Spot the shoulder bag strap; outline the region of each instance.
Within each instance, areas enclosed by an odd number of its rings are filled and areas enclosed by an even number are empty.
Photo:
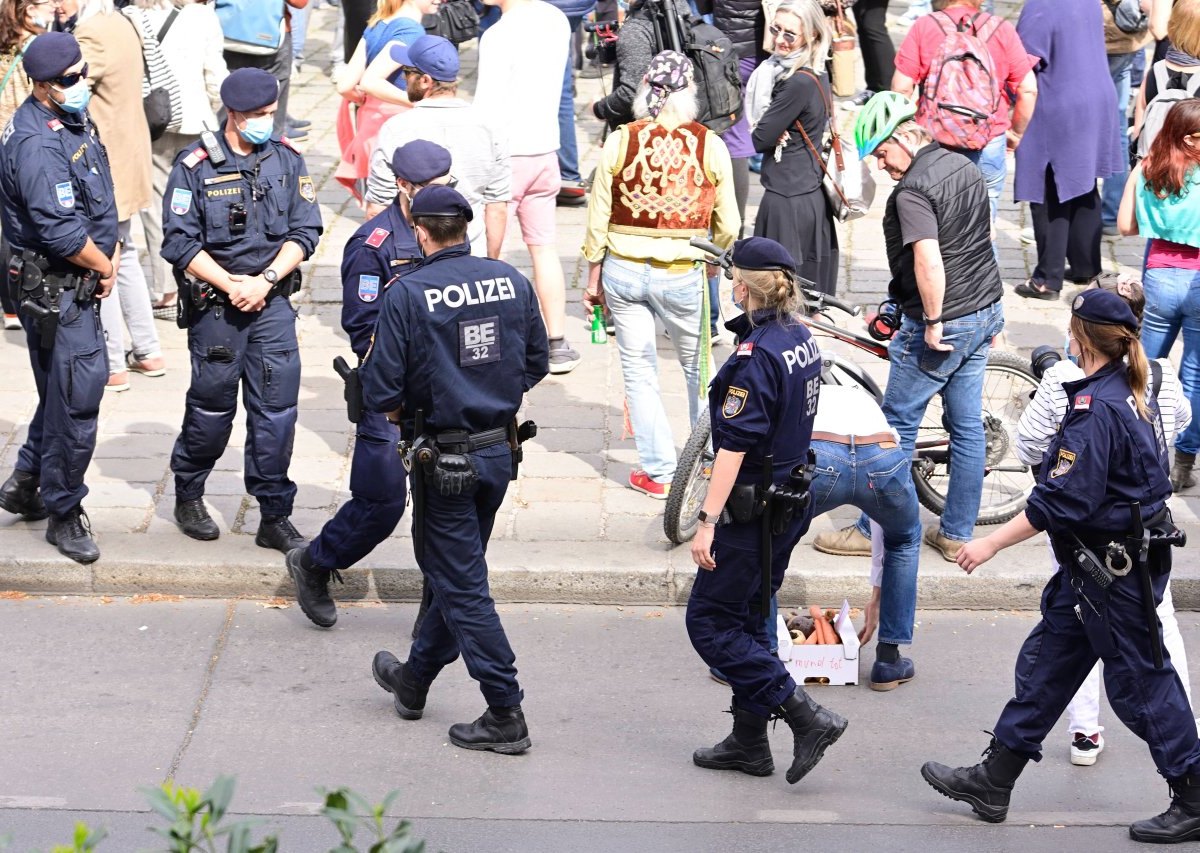
[[[147,87],[150,87],[151,73],[145,49],[145,34],[139,24],[133,20],[131,13],[142,11],[134,7],[130,7],[120,15],[125,18],[138,35],[140,48],[143,61],[144,77]]]
[[[171,28],[176,18],[179,14],[179,9],[173,9],[168,16],[162,28],[157,35],[156,38],[160,45],[161,46],[167,34]]]
[[[17,53],[0,83],[0,94],[4,91],[15,70],[22,60],[30,40],[28,40],[21,47]]]
[[[1150,383],[1149,392],[1150,398],[1157,406],[1159,392],[1161,387],[1163,372],[1162,365],[1155,359],[1149,359],[1150,375]]]
[[[827,111],[827,123],[831,133],[833,150],[839,173],[845,169],[841,149],[841,143],[832,114],[832,105],[829,98],[816,75],[806,69],[800,69],[798,73],[804,73],[812,77],[821,92],[826,103]],[[838,181],[830,173],[827,164],[814,145],[799,119],[794,122],[793,128],[798,130],[825,176],[833,187],[842,203],[848,208],[851,206]]]

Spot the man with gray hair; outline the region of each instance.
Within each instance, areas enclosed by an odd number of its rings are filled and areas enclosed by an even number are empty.
[[[991,339],[1003,329],[1002,282],[990,242],[990,204],[983,175],[963,155],[941,148],[915,120],[916,106],[898,92],[881,92],[868,100],[856,122],[855,139],[860,159],[872,157],[897,183],[887,202],[883,227],[890,272],[889,296],[897,303],[904,318],[889,347],[890,370],[882,408],[889,424],[897,431],[905,455],[913,452],[917,431],[930,400],[940,393],[950,436],[950,477],[941,527],[925,530],[925,542],[940,551],[946,560],[954,561],[961,547],[972,538],[985,472],[986,443],[982,415],[983,380]],[[870,552],[865,516],[856,526],[818,538],[817,549],[837,554]]]
[[[411,46],[393,45],[392,58],[399,62],[412,108],[392,117],[381,126],[372,155],[366,195],[368,219],[385,211],[397,196],[397,185],[391,159],[398,148],[416,140],[427,140],[449,150],[453,164],[457,190],[469,201],[473,215],[467,227],[473,255],[499,258],[507,221],[507,207],[511,194],[511,172],[507,147],[476,107],[458,98],[458,49],[444,37],[427,35],[416,39]]]
[[[633,100],[634,121],[617,129],[606,141],[591,192],[583,254],[591,264],[583,303],[590,314],[594,305],[606,302],[615,323],[626,396],[640,463],[630,474],[628,486],[653,498],[665,499],[676,468],[676,449],[659,390],[655,338],[655,318],[665,323],[684,373],[688,391],[690,421],[695,424],[699,406],[701,361],[708,359],[708,347],[700,345],[709,325],[703,320],[703,298],[706,287],[703,253],[688,244],[691,236],[707,237],[711,228],[716,244],[726,248],[737,236],[740,224],[728,151],[719,136],[695,121],[697,109],[692,63],[680,53],[665,50],[653,58]]]

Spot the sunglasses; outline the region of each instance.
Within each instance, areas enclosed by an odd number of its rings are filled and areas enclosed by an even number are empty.
[[[418,68],[411,66],[401,66],[400,70],[404,76],[414,74],[418,75],[423,73]]]
[[[75,85],[82,79],[86,79],[88,75],[88,65],[86,62],[79,72],[62,76],[48,80],[47,82],[61,89],[69,88]]]
[[[774,37],[781,39],[788,42],[796,42],[800,37],[799,33],[789,31],[775,25],[770,25],[768,28],[769,33]]]

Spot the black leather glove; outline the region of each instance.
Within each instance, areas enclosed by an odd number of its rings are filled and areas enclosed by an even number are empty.
[[[437,487],[442,496],[459,496],[469,492],[476,485],[476,473],[468,456],[457,454],[451,454],[441,453],[435,467]]]

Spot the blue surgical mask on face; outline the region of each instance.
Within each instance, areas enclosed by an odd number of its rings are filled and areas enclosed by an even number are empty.
[[[65,89],[57,89],[64,99],[59,105],[65,112],[77,114],[82,112],[87,106],[90,100],[91,92],[86,80],[81,79],[74,85]]]
[[[269,115],[246,119],[244,128],[239,129],[239,134],[245,141],[255,145],[264,143],[270,139],[274,124],[273,116]]]
[[[738,300],[735,294],[738,283],[735,283],[733,288],[731,288],[731,296],[730,294],[731,303],[740,311],[744,312],[744,304]]]
[[[1071,346],[1072,338],[1069,332],[1068,332],[1064,340],[1064,353],[1067,359],[1073,364],[1078,365],[1079,361],[1079,356],[1071,353]]]

